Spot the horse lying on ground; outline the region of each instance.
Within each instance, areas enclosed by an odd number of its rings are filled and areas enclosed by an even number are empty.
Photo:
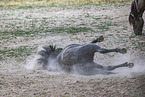
[[[145,0],[134,0],[132,3],[131,7],[131,11],[129,17],[129,22],[132,26],[133,23],[133,28],[135,35],[142,35],[143,25],[144,25],[144,21],[142,17],[145,9]]]
[[[132,68],[134,65],[135,64],[126,62],[122,64],[114,66],[103,66],[98,64],[94,62],[94,56],[95,52],[98,52],[103,54],[111,52],[118,52],[124,54],[128,51],[125,48],[121,49],[117,48],[113,49],[106,49],[102,48],[95,44],[98,42],[102,42],[104,40],[103,36],[100,36],[100,37],[90,43],[82,45],[78,44],[72,44],[67,46],[63,49],[61,48],[57,48],[51,45],[43,47],[44,50],[40,50],[42,51],[38,52],[38,55],[40,55],[40,57],[41,58],[37,59],[39,65],[40,63],[43,67],[43,69],[47,69],[49,70],[50,61],[53,59],[54,60],[54,64],[61,68],[61,70],[68,72],[72,72],[75,66],[75,69],[79,74],[86,75],[105,74],[111,74],[114,72],[110,72],[113,70],[120,67],[128,67]]]

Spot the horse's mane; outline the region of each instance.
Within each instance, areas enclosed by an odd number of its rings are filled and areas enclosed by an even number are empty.
[[[39,54],[37,55],[40,55],[40,58],[37,59],[38,63],[44,65],[42,66],[46,67],[44,66],[48,64],[48,60],[51,56],[51,58],[56,57],[55,54],[52,53],[56,51],[56,46],[50,45],[49,45],[47,46],[42,47],[43,49],[37,53]]]
[[[131,5],[131,10],[129,18],[129,22],[131,26],[132,23],[131,18],[135,18],[133,17],[137,18],[138,16],[138,3],[137,5],[138,1],[139,0],[134,0]]]
[[[56,46],[50,45],[42,47],[44,49],[40,51],[39,50],[38,55],[44,56],[44,54],[50,55],[50,53],[55,51],[56,50]]]
[[[136,19],[138,15],[138,0],[134,0],[131,7],[131,12],[134,16]]]

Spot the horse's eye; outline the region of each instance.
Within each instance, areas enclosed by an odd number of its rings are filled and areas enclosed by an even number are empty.
[[[131,13],[129,14],[133,17],[135,16]]]

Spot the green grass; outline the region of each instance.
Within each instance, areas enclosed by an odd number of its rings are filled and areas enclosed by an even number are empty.
[[[32,53],[36,48],[35,47],[23,46],[18,46],[20,47],[12,48],[4,47],[4,49],[2,50],[0,50],[0,55],[1,53],[0,60],[0,61],[5,60],[7,60],[7,58],[12,58],[16,59],[17,58],[21,58],[15,61],[24,61],[26,57],[31,55]]]
[[[71,34],[82,32],[88,32],[90,30],[91,32],[92,29],[91,28],[83,27],[66,27],[68,28],[64,27],[57,27],[50,29],[46,30],[46,32],[50,32],[61,33],[65,32]]]
[[[125,2],[130,2],[133,0],[0,0],[0,6],[2,7],[17,6],[38,6],[43,5],[51,6],[66,5],[82,5],[91,4],[95,4],[110,3]]]
[[[88,5],[82,6],[84,5],[64,6],[50,6],[23,6],[13,7],[5,9],[2,8],[0,9],[1,13],[0,33],[1,37],[0,38],[0,45],[1,43],[0,52],[0,61],[7,60],[5,59],[11,58],[15,58],[19,61],[23,61],[24,60],[34,52],[36,52],[37,49],[39,45],[44,44],[51,43],[55,43],[60,46],[65,41],[64,35],[73,36],[68,39],[68,42],[70,38],[71,40],[72,41],[76,40],[84,43],[87,43],[93,39],[89,37],[93,37],[98,36],[103,33],[106,41],[108,37],[113,37],[116,33],[119,34],[125,32],[125,34],[121,36],[117,34],[117,37],[128,37],[126,34],[128,31],[128,27],[124,25],[120,24],[120,21],[113,21],[120,18],[119,16],[113,17],[109,15],[101,14],[96,14],[96,11],[100,12],[102,10],[106,10],[106,12],[108,7],[107,3],[102,5]],[[109,4],[110,7],[117,8],[121,6],[130,6],[128,2],[128,4],[124,3],[120,4]],[[35,41],[33,44],[33,40],[42,40],[47,38],[51,38],[46,42],[36,43]],[[63,36],[63,38],[61,39],[53,38],[53,37],[57,36]],[[121,26],[122,25],[121,31],[118,31],[117,27]],[[84,35],[84,41],[83,38],[77,37],[80,35]],[[108,42],[107,46],[112,44],[109,39]],[[118,41],[114,41],[115,43],[119,44]],[[114,31],[111,31],[113,27],[114,27]],[[109,35],[105,32],[109,32],[110,31]],[[139,44],[142,45],[144,44]],[[52,40],[51,39],[52,36]]]

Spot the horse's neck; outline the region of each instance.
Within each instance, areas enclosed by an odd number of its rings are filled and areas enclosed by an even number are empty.
[[[137,11],[140,13],[138,14],[143,14],[143,13],[145,9],[145,0],[135,0],[135,5],[136,3]]]

